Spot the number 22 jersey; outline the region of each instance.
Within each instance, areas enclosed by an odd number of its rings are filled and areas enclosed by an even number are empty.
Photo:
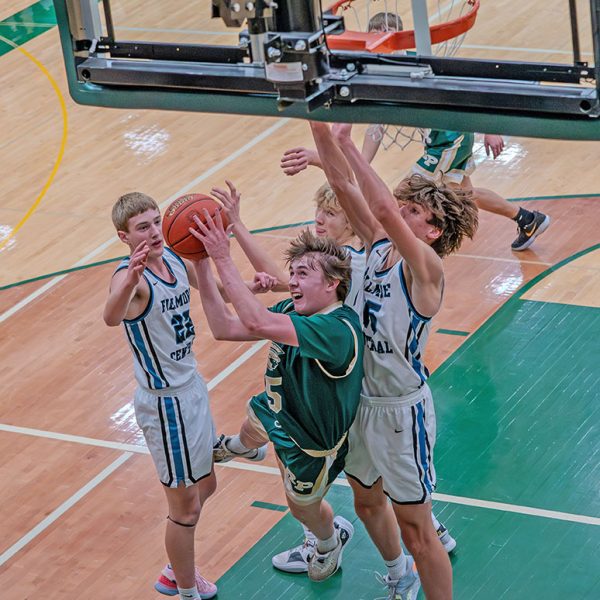
[[[190,316],[190,290],[186,267],[181,259],[171,249],[164,247],[163,260],[174,279],[173,283],[166,282],[148,268],[144,269],[143,276],[147,281],[150,292],[149,302],[142,314],[135,319],[123,321],[126,336],[134,357],[134,371],[137,382],[143,389],[158,390],[181,387],[190,382],[197,372],[196,361],[192,348],[195,335],[194,326]],[[129,258],[125,258],[118,267],[117,271],[128,267]]]

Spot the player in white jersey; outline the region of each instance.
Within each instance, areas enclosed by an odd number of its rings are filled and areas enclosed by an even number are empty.
[[[366,338],[365,373],[359,411],[352,428],[346,470],[355,498],[355,508],[386,563],[389,572],[384,579],[390,598],[415,599],[420,580],[414,569],[416,563],[427,599],[447,599],[452,597],[452,573],[450,563],[431,524],[431,494],[435,485],[433,450],[435,442],[435,417],[422,358],[429,320],[439,310],[443,289],[442,257],[457,249],[465,235],[471,238],[477,226],[477,210],[471,199],[415,176],[399,190],[399,199],[395,198],[351,141],[349,125],[334,125],[335,139],[327,124],[313,123],[312,128],[319,155],[328,179],[353,227],[366,245],[368,254],[364,283],[363,330]],[[399,524],[403,540],[412,557],[403,554],[397,530]],[[348,166],[354,172],[358,186],[348,174]]]
[[[114,274],[104,312],[104,320],[110,327],[122,324],[133,355],[135,376],[138,384],[134,400],[135,413],[164,488],[169,508],[165,544],[170,563],[163,571],[155,585],[159,592],[188,599],[211,598],[217,594],[216,586],[202,577],[194,565],[194,532],[203,504],[217,487],[212,461],[213,444],[216,438],[208,401],[206,384],[198,372],[192,347],[195,333],[189,310],[190,302],[190,282],[197,288],[196,274],[190,262],[181,259],[163,245],[160,211],[152,198],[137,192],[122,196],[113,207],[112,216],[119,238],[130,247],[131,255],[120,264]],[[262,284],[274,280],[263,276],[253,287],[253,291],[264,291]]]

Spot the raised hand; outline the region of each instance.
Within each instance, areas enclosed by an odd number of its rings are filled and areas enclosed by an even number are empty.
[[[229,190],[225,190],[221,188],[213,187],[210,193],[219,200],[223,206],[223,209],[228,219],[230,224],[241,223],[240,210],[240,203],[241,195],[230,180],[225,180]]]
[[[126,280],[130,285],[135,286],[139,283],[143,272],[146,266],[148,256],[150,249],[146,241],[142,241],[135,249],[131,255],[130,258],[128,267]]]
[[[230,256],[230,244],[228,235],[232,227],[231,224],[225,232],[220,211],[216,211],[212,217],[206,209],[203,208],[204,222],[199,219],[197,215],[193,217],[195,223],[198,229],[189,228],[190,233],[200,241],[201,241],[210,257],[214,260]]]
[[[278,279],[270,274],[263,272],[257,272],[254,276],[250,289],[252,293],[256,294],[265,293],[272,290],[278,283]]]
[[[280,166],[286,175],[291,176],[295,175],[304,170],[311,165],[316,166],[320,166],[319,154],[314,150],[303,147],[297,147],[287,150],[283,155],[280,162]]]

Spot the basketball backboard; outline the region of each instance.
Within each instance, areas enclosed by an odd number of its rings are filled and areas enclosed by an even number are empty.
[[[219,112],[354,122],[368,122],[565,139],[600,139],[600,87],[595,69],[600,57],[600,0],[538,0],[531,3],[507,0],[479,4],[479,0],[345,0],[341,2],[310,0],[214,0],[202,3],[185,0],[138,2],[134,0],[54,0],[71,94],[78,103],[102,106]],[[407,33],[383,32],[364,35],[371,17],[380,12],[401,15]]]

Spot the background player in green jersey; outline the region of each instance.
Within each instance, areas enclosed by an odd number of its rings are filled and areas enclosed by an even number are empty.
[[[218,212],[214,222],[206,214],[207,226],[196,220],[198,228],[193,234],[203,242],[216,267],[224,289],[237,314],[231,313],[219,294],[208,259],[195,263],[203,305],[210,328],[217,339],[241,340],[272,339],[265,376],[265,391],[251,399],[248,406],[248,417],[243,424],[239,436],[222,437],[215,451],[215,461],[225,461],[237,456],[254,458],[257,449],[269,440],[273,442],[282,475],[288,504],[293,515],[315,533],[318,545],[309,565],[309,577],[316,581],[324,580],[335,572],[340,564],[343,547],[353,533],[352,525],[345,520],[334,523],[333,511],[323,497],[332,482],[342,469],[347,451],[347,433],[356,413],[361,385],[363,345],[361,327],[355,312],[343,304],[350,283],[350,260],[345,251],[331,240],[318,238],[307,230],[291,243],[286,255],[290,270],[289,286],[291,298],[266,309],[246,288],[230,256],[228,239]]]
[[[470,192],[479,209],[511,219],[517,223],[517,236],[511,244],[512,251],[522,251],[530,247],[536,238],[548,228],[551,220],[549,216],[538,211],[530,211],[507,200],[492,190],[473,186],[470,177],[475,169],[473,154],[475,138],[474,133],[443,130],[424,129],[420,131],[424,148],[423,154],[411,168],[411,174],[417,174],[437,184]],[[287,175],[294,175],[310,166],[322,166],[317,150],[303,147],[297,147],[286,151],[281,160],[281,167]],[[384,137],[386,125],[374,124],[367,129],[363,142],[361,153],[370,164],[374,158]],[[375,14],[369,21],[368,31],[401,31],[403,27],[400,16],[392,12],[387,12]],[[501,135],[485,134],[483,138],[486,154],[496,159],[504,149],[504,141]]]

